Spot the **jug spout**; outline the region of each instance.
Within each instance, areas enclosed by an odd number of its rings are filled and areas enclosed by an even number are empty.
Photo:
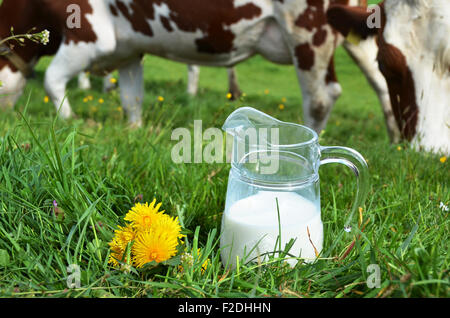
[[[263,133],[259,137],[260,144],[267,145],[277,148],[288,148],[292,149],[296,147],[317,147],[318,137],[314,130],[298,124],[281,121],[251,107],[243,107],[232,112],[226,120],[222,128],[227,133],[234,137],[234,140],[240,142],[246,142],[241,139],[255,131],[258,135],[261,130]],[[265,135],[266,131],[273,136],[271,137]]]
[[[278,120],[260,111],[250,107],[241,107],[230,114],[222,127],[223,130],[234,137],[238,136],[242,136],[248,129],[257,129],[261,127],[271,128],[280,125],[281,121]]]

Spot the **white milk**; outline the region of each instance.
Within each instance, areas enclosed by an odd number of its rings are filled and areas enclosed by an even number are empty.
[[[261,256],[261,254],[280,250],[277,240],[279,234],[279,223],[281,224],[281,246],[283,251],[290,238],[297,239],[288,253],[308,260],[316,259],[315,251],[310,239],[320,254],[323,243],[323,226],[320,216],[320,212],[314,203],[295,193],[289,192],[276,192],[262,191],[257,194],[235,202],[224,215],[223,219],[221,241],[221,256],[223,264],[229,263],[235,268],[237,255],[242,262],[245,253],[247,261],[253,260],[257,262],[259,254],[261,261],[267,260],[267,256]],[[294,267],[298,260],[292,259],[286,261]],[[278,198],[280,220],[278,223],[278,216],[276,198]],[[309,229],[310,237],[308,237],[307,228]]]

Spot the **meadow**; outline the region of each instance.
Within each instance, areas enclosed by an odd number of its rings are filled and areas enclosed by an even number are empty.
[[[187,69],[185,65],[149,56],[144,59],[145,72],[144,127],[132,130],[127,124],[117,89],[109,93],[102,93],[102,79],[92,77],[93,88],[87,91],[79,90],[75,80],[70,83],[68,95],[77,118],[65,121],[56,119],[56,111],[47,98],[42,83],[44,72],[51,58],[42,59],[14,110],[2,110],[0,117],[0,297],[349,297],[449,297],[449,161],[446,157],[413,151],[407,143],[390,145],[378,100],[360,71],[342,49],[336,51],[336,66],[343,93],[334,108],[325,131],[320,137],[320,145],[339,145],[355,148],[367,159],[370,172],[370,191],[365,205],[356,220],[362,226],[349,234],[343,231],[344,221],[348,215],[355,191],[354,177],[348,168],[337,165],[327,165],[320,168],[322,216],[325,236],[324,248],[317,262],[290,267],[275,259],[265,264],[242,264],[231,272],[222,268],[218,243],[230,164],[174,164],[171,158],[172,131],[180,126],[193,130],[194,120],[201,119],[204,127],[220,127],[231,112],[241,106],[252,106],[284,121],[302,123],[301,94],[293,66],[274,65],[257,56],[239,65],[237,71],[244,96],[238,102],[227,99],[227,81],[225,68],[201,68],[199,95],[191,98],[186,92]],[[110,241],[118,224],[123,225],[123,217],[136,202],[150,202],[155,198],[168,215],[178,216],[186,235],[186,247],[194,251],[192,263],[181,271],[178,265],[163,264],[142,270],[128,267],[114,268],[108,263]],[[71,289],[67,285],[71,263],[80,267],[80,287]],[[367,270],[371,263],[380,267],[380,286],[372,288],[366,284],[371,272]],[[54,200],[61,212],[55,215]],[[209,262],[205,270],[201,266],[208,258]]]

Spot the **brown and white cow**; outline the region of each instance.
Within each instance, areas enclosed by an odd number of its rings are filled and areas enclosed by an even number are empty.
[[[380,69],[387,81],[394,114],[403,137],[412,142],[412,146],[418,149],[450,155],[450,0],[385,0],[380,6],[380,28],[369,28],[367,22],[369,15],[366,11],[359,8],[339,5],[331,7],[327,13],[329,22],[345,35],[352,31],[363,37],[376,35],[379,48],[378,59]]]
[[[130,122],[137,125],[141,125],[141,105],[143,97],[142,68],[141,61],[142,55],[147,53],[190,64],[231,67],[258,53],[274,63],[295,64],[302,92],[305,124],[320,132],[325,126],[331,109],[341,92],[341,87],[337,81],[334,68],[333,55],[336,47],[344,42],[344,38],[332,29],[326,20],[326,10],[331,3],[347,3],[357,5],[361,0],[141,0],[4,0],[0,12],[0,37],[5,37],[12,24],[17,32],[29,30],[31,26],[51,31],[53,45],[61,43],[45,75],[45,88],[63,118],[70,117],[72,113],[69,102],[65,97],[67,81],[84,70],[101,74],[118,68],[122,103]],[[375,41],[367,54],[364,48],[345,42],[344,46],[356,60],[376,90],[382,103],[389,129],[394,131],[395,127],[389,124],[391,115],[386,83],[379,72],[375,60],[366,57],[374,53]],[[5,91],[20,91],[24,84],[23,76],[9,61],[0,58],[0,79],[8,86]],[[81,9],[81,28],[69,28],[66,22],[68,14],[67,7],[75,5]],[[41,48],[29,45],[14,52],[28,63],[43,53]]]

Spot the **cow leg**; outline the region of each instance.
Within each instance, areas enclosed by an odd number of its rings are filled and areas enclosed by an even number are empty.
[[[83,90],[88,90],[92,88],[91,83],[88,72],[81,72],[78,76],[78,87]],[[109,74],[103,77],[103,93],[107,93],[114,89],[117,86],[113,83],[112,78],[113,80],[113,74]]]
[[[84,72],[81,72],[78,76],[78,87],[83,90],[86,90],[91,89],[91,84],[88,73]]]
[[[229,92],[231,95],[231,99],[234,100],[238,99],[241,97],[242,93],[239,86],[237,79],[237,74],[235,68],[233,67],[234,68],[229,68],[227,69],[229,85]]]
[[[110,92],[111,91],[116,88],[116,85],[114,80],[113,82],[114,76],[110,73],[103,77],[103,92],[106,93]]]
[[[143,68],[141,62],[141,58],[137,58],[119,69],[119,82],[122,105],[128,116],[128,120],[131,125],[139,127],[142,125],[142,104],[144,92],[143,79]]]
[[[193,96],[197,95],[198,89],[199,78],[200,70],[199,66],[189,64],[188,67],[188,82],[187,91],[189,95]]]
[[[359,45],[355,45],[347,41],[344,42],[344,47],[355,62],[360,68],[375,91],[380,101],[384,115],[389,137],[392,143],[396,143],[400,141],[401,135],[392,110],[387,84],[385,79],[379,70],[376,57],[378,49],[374,39],[370,39],[363,41],[361,41]]]
[[[63,118],[70,118],[73,114],[68,100],[65,96],[67,83],[73,78],[85,70],[89,64],[89,59],[88,55],[82,53],[82,47],[75,49],[66,45],[62,45],[54,57],[45,74],[44,86],[49,96],[57,109],[59,115]]]
[[[92,6],[92,13],[86,14],[88,20],[92,20],[96,22],[89,27],[77,28],[63,31],[64,39],[46,72],[45,77],[45,87],[49,96],[59,111],[59,114],[64,118],[71,117],[72,111],[69,102],[65,97],[67,82],[81,72],[88,69],[99,71],[100,66],[96,63],[112,54],[116,49],[115,29],[107,1],[89,1],[86,7]]]

